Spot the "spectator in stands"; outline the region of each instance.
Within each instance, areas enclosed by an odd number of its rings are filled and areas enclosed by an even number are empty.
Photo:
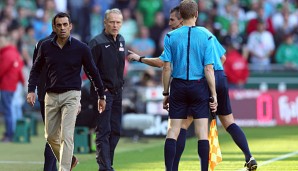
[[[182,1],[180,0],[163,0],[162,7],[162,11],[164,15],[165,21],[163,22],[168,23],[169,19],[170,19],[170,15],[169,11],[178,5],[180,5],[178,4]]]
[[[253,0],[245,7],[247,10],[245,14],[246,16],[246,20],[249,21],[252,19],[258,18],[257,17],[258,14],[257,13],[259,7],[259,3],[258,0]]]
[[[140,25],[143,25],[149,28],[150,28],[154,25],[154,21],[155,17],[154,17],[157,12],[162,10],[162,0],[138,0],[137,9],[137,20]]]
[[[31,17],[34,16],[37,9],[37,7],[36,0],[18,0],[14,3],[16,3],[16,7],[18,8],[22,8],[26,11],[24,12]]]
[[[298,69],[298,45],[293,43],[293,33],[288,33],[290,34],[285,35],[284,41],[277,47],[276,56],[275,54],[276,61],[277,63],[282,64],[287,68],[290,69]]]
[[[136,86],[148,87],[152,87],[157,86],[156,80],[155,77],[156,77],[156,73],[154,69],[150,68],[149,68],[143,72],[141,77],[140,81],[136,83]]]
[[[257,28],[259,20],[261,19],[264,20],[264,24],[265,30],[269,31],[270,32],[272,33],[270,34],[274,34],[275,30],[274,32],[274,28],[273,26],[271,17],[266,18],[264,12],[264,7],[259,2],[259,5],[257,9],[257,17],[252,19],[248,21],[246,28],[246,33],[248,37],[253,31],[257,31],[258,28]]]
[[[281,2],[286,0],[255,0],[260,4],[258,5],[263,6],[264,12],[264,17],[267,18],[271,17],[275,12],[276,14],[276,8],[277,4],[283,3]]]
[[[93,37],[100,33],[102,31],[103,27],[103,22],[101,14],[101,5],[97,3],[92,2],[91,5],[91,7],[90,12],[91,10],[90,17],[90,31],[91,37]]]
[[[123,22],[122,26],[120,30],[120,34],[125,38],[127,46],[130,46],[132,42],[135,38],[137,36],[138,30],[139,29],[137,24],[136,20],[132,18],[132,12],[129,8],[126,8],[122,9],[123,18]]]
[[[90,34],[91,28],[90,30],[91,23],[90,19],[91,17],[89,0],[84,0],[83,5],[81,7],[79,16],[79,23],[74,27],[78,28],[77,32],[80,38],[79,39],[85,43],[87,43],[91,38],[91,32]]]
[[[281,12],[275,14],[272,19],[274,28],[276,30],[276,34],[274,34],[276,46],[283,42],[285,35],[289,34],[294,28],[298,26],[298,21],[297,16],[291,13],[290,12],[289,6],[285,3],[284,2]]]
[[[20,59],[19,64],[19,79],[20,79],[17,84],[16,89],[16,90],[14,93],[12,100],[12,102],[11,107],[12,105],[12,110],[13,132],[15,132],[17,124],[17,121],[23,118],[23,107],[25,100],[25,94],[24,89],[25,81],[23,71],[24,64],[22,59]]]
[[[32,25],[34,29],[35,35],[35,39],[38,40],[39,40],[51,34],[52,30],[52,27],[50,17],[50,13],[46,11],[45,11],[43,15],[41,17],[34,20],[33,19]]]
[[[79,32],[79,27],[75,27],[80,25],[80,22],[82,17],[78,11],[80,11],[81,10],[83,6],[84,0],[77,0],[73,1],[69,0],[71,1],[68,0],[67,3],[67,7],[69,12],[71,16],[72,24],[73,22],[74,27],[72,31],[72,32],[77,33]]]
[[[130,9],[132,12],[133,13],[134,13],[134,9],[136,9],[136,5],[137,7],[138,0],[111,0],[114,1],[114,2],[112,6],[113,8],[117,8],[121,10],[121,11],[126,8]]]
[[[214,4],[210,4],[209,5],[207,1],[198,1],[199,14],[198,15],[197,25],[202,26],[206,26],[207,23],[214,20],[214,16],[215,17],[217,13],[217,9],[214,7],[216,7],[213,2],[209,2],[209,3],[213,3]],[[213,22],[212,23],[213,25]]]
[[[298,26],[296,26],[292,32],[293,32],[293,40],[296,45],[298,45]],[[297,10],[297,14],[298,16],[298,12]]]
[[[275,46],[273,36],[270,32],[265,30],[265,20],[261,18],[258,18],[257,29],[257,31],[253,31],[248,37],[248,41],[247,45],[251,59],[252,67],[251,69],[256,70],[262,71],[269,70],[270,66],[271,58],[274,52]]]
[[[49,17],[49,22],[51,22],[51,20],[55,15],[58,11],[57,12],[56,4],[54,0],[44,0],[43,7],[42,12],[43,10],[43,14],[46,13],[48,13]],[[61,12],[60,10],[59,12]]]
[[[29,67],[33,66],[32,65],[32,57],[34,52],[34,48],[37,42],[34,36],[35,35],[35,31],[33,27],[30,24],[29,26],[25,28],[25,32],[24,36],[22,36],[21,40],[22,42],[21,53],[25,62],[25,64]]]
[[[272,16],[272,21],[274,29],[277,29],[275,30],[282,28],[283,26],[285,30],[286,29],[292,30],[296,25],[297,27],[297,16],[289,10],[291,9],[290,4],[287,2],[283,2],[282,4],[281,11],[276,13]]]
[[[246,47],[246,40],[247,38],[245,34],[241,34],[239,31],[239,25],[237,21],[233,22],[232,22],[230,26],[229,31],[227,35],[223,37],[223,43],[227,44],[227,42],[229,42],[233,48],[243,55],[243,57],[247,58],[248,56],[248,51]]]
[[[16,14],[15,7],[14,8],[13,4],[6,4],[5,8],[1,11],[0,17],[0,21],[1,23],[5,23],[6,27],[17,27],[19,24],[16,18]]]
[[[153,54],[153,56],[157,56],[161,54],[163,50],[163,46],[158,46],[160,39],[162,35],[162,33],[165,29],[166,27],[164,15],[162,12],[157,12],[155,16],[155,22],[153,26],[149,29],[150,31],[150,36],[154,42],[156,46],[155,50]]]
[[[11,35],[0,34],[0,96],[1,100],[0,101],[3,108],[4,119],[5,123],[5,132],[1,140],[3,142],[12,142],[14,133],[13,128],[14,122],[13,124],[12,102],[13,96],[16,90],[17,84],[21,81],[24,85],[24,78],[22,74],[22,66],[23,66],[21,57],[15,45],[11,41]]]
[[[226,55],[226,60],[224,64],[224,69],[227,76],[228,83],[230,89],[243,89],[246,82],[249,75],[249,72],[248,63],[245,57],[242,56],[237,49],[238,48],[237,44],[233,44],[232,40],[227,38],[226,38],[224,42],[223,43],[225,46],[227,50]]]
[[[25,81],[27,80],[28,76],[27,72],[28,67],[26,62],[27,62],[21,52],[24,46],[22,40],[24,29],[21,25],[17,25],[14,27],[10,27],[8,28],[10,39],[10,43],[14,45],[18,48],[18,53],[20,54],[19,63],[19,80],[16,86],[16,89],[13,96],[12,103],[12,112],[13,130],[15,131],[17,123],[17,120],[21,119],[23,115],[23,106],[25,99],[24,89]],[[32,42],[31,47],[34,48],[36,41]]]
[[[30,17],[28,10],[23,7],[19,7],[18,9],[18,13],[17,20],[21,26],[25,28],[29,26],[30,24],[30,19],[31,15]]]
[[[56,10],[60,12],[66,12],[67,10],[67,1],[69,0],[54,0],[55,4]]]
[[[139,32],[138,36],[132,41],[131,46],[131,50],[138,54],[142,56],[152,57],[155,51],[156,47],[156,45],[153,40],[150,36],[150,34],[148,28],[145,26],[141,26]]]
[[[217,22],[220,26],[221,28],[221,35],[226,35],[228,31],[231,22],[238,21],[239,24],[245,23],[244,22],[246,18],[245,17],[244,9],[240,8],[238,0],[234,0],[226,3],[225,6],[224,10],[219,11],[217,16],[216,17],[216,24]],[[243,30],[245,29],[240,29]]]

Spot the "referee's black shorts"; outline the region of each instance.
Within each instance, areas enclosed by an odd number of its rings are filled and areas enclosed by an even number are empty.
[[[193,80],[189,81],[180,79],[176,79],[174,78],[171,83],[170,97],[169,102],[169,118],[172,119],[186,119],[189,114],[191,114],[192,115],[194,119],[205,118],[209,118],[209,96],[208,85],[205,78],[203,78],[199,80]]]
[[[227,115],[232,113],[231,105],[230,102],[228,84],[227,77],[224,72],[225,71],[219,70],[215,71],[216,88],[218,105],[216,114],[219,115]]]

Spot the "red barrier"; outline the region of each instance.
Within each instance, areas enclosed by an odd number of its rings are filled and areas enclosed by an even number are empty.
[[[275,90],[269,90],[265,92],[262,92],[258,90],[230,90],[230,98],[234,116],[236,121],[239,125],[246,126],[261,126],[284,125],[298,125],[298,90],[290,90],[282,92]]]

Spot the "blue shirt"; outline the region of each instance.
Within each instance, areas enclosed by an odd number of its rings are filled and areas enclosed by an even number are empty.
[[[221,58],[226,52],[226,50],[224,48],[219,42],[215,36],[207,29],[203,27],[199,27],[202,29],[206,31],[211,36],[213,37],[210,40],[212,43],[214,47],[214,50],[212,54],[214,58],[214,68],[215,72],[217,70],[224,70],[223,66],[221,62]]]
[[[213,40],[210,40],[215,37],[208,31],[202,27],[195,27],[183,26],[179,28],[170,32],[165,36],[164,43],[164,53],[160,57],[160,59],[166,62],[171,62],[172,66],[172,77],[187,80],[196,80],[200,79],[204,77],[204,66],[214,64],[214,61],[216,54]]]

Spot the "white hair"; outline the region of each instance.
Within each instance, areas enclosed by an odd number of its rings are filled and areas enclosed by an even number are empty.
[[[117,14],[122,15],[121,10],[117,9],[119,8],[114,8],[112,9],[106,10],[104,19],[107,20],[108,19],[108,15],[111,13],[113,13]]]

